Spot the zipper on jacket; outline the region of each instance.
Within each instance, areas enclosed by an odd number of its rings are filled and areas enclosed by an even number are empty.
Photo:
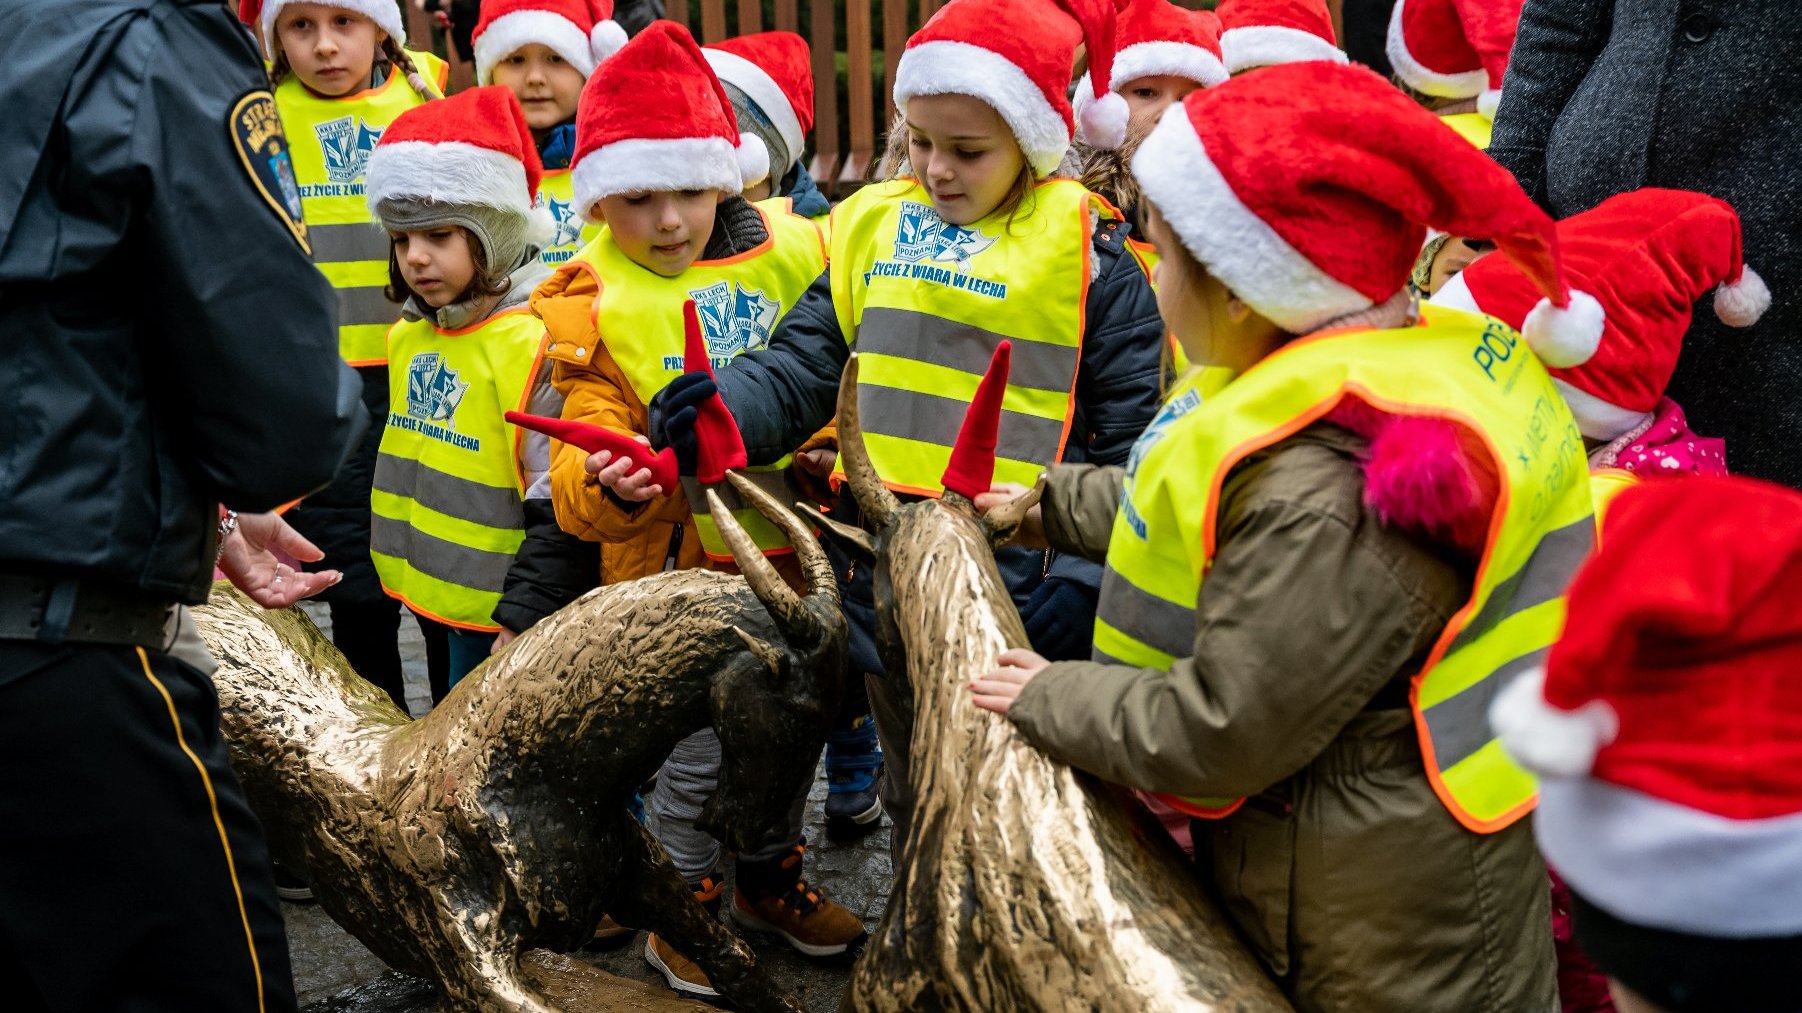
[[[668,545],[666,556],[662,568],[665,572],[676,569],[683,540],[684,524],[675,524]]]

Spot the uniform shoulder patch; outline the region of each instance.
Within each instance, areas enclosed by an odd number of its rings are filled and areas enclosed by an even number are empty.
[[[312,253],[293,161],[273,96],[266,88],[245,93],[233,106],[228,121],[228,133],[252,184],[306,253]]]

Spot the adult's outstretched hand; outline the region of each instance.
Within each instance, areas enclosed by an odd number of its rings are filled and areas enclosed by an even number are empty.
[[[311,572],[299,571],[280,559],[273,550],[278,550],[299,561],[314,562],[323,558],[322,552],[275,513],[241,514],[235,529],[225,537],[217,565],[231,583],[264,608],[284,608],[334,585],[343,577],[337,570]]]

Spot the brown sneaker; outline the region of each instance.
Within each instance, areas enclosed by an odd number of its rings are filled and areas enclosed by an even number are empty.
[[[647,938],[645,957],[648,963],[662,973],[671,989],[683,994],[704,997],[717,997],[718,993],[711,985],[708,976],[699,966],[680,953],[654,933]]]
[[[867,933],[859,917],[810,886],[802,874],[803,846],[799,846],[772,867],[786,874],[779,881],[785,885],[771,890],[766,875],[750,874],[746,863],[740,863],[731,915],[732,920],[742,927],[779,936],[798,952],[811,957],[839,956],[865,940]]]
[[[663,974],[670,987],[679,993],[704,997],[717,997],[718,993],[712,986],[707,975],[699,966],[653,932],[646,940],[645,957],[648,963]],[[710,875],[695,887],[695,897],[710,914],[717,918],[724,883]]]

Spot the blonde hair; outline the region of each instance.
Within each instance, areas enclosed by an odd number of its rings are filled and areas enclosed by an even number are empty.
[[[912,170],[909,152],[909,139],[904,111],[898,109],[889,126],[882,157],[875,162],[868,176],[870,182],[887,182],[912,175]],[[1011,228],[1022,206],[1039,180],[1022,151],[1022,169],[997,209],[1007,209],[1006,226]],[[1014,143],[1019,147],[1017,138]]]
[[[405,77],[409,85],[422,100],[429,101],[442,97],[428,82],[407,51],[384,32],[380,46],[380,52],[390,65],[399,69]],[[285,53],[281,48],[277,33],[268,74],[271,88],[277,87],[292,71]]]

